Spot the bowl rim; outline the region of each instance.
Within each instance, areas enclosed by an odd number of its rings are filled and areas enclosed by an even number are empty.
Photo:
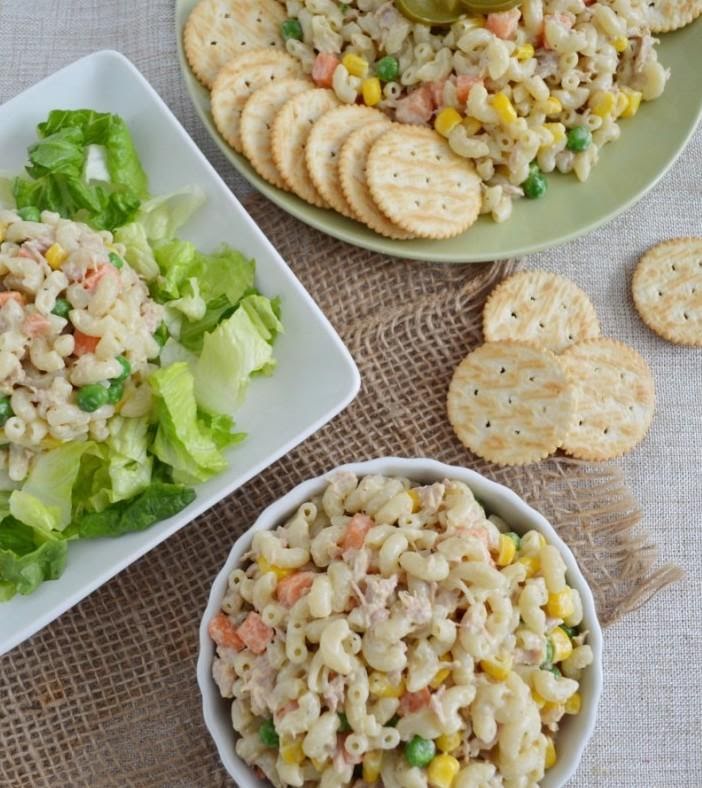
[[[197,664],[197,680],[202,696],[202,707],[205,724],[216,745],[222,763],[229,774],[244,788],[254,788],[263,784],[255,779],[249,766],[235,754],[233,731],[230,725],[223,732],[215,711],[222,701],[210,674],[215,651],[207,630],[207,624],[220,607],[230,572],[248,549],[255,533],[274,528],[296,508],[323,489],[331,475],[339,471],[349,471],[359,476],[375,474],[404,477],[418,481],[428,480],[428,476],[454,479],[467,483],[479,498],[489,497],[516,508],[528,527],[541,532],[558,548],[566,564],[570,584],[579,590],[582,599],[584,618],[588,623],[588,642],[593,652],[593,662],[587,669],[589,683],[588,702],[576,719],[580,729],[580,737],[566,767],[561,764],[558,781],[549,783],[550,788],[562,788],[575,773],[595,727],[597,711],[603,688],[603,637],[592,592],[572,552],[547,519],[509,487],[491,480],[469,468],[448,464],[429,458],[409,458],[386,456],[369,460],[345,463],[300,483],[262,510],[253,525],[235,541],[223,566],[213,581],[199,629],[199,650]]]

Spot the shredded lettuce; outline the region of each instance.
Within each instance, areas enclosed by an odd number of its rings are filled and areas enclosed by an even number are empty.
[[[37,127],[39,140],[29,148],[29,164],[26,168],[29,178],[16,178],[13,187],[13,195],[18,208],[34,207],[40,210],[52,210],[66,217],[85,221],[97,229],[113,229],[130,221],[135,215],[148,191],[148,183],[126,124],[120,116],[89,110],[55,110],[50,113],[48,119]],[[85,178],[85,168],[90,148],[96,145],[103,146],[106,169],[111,179],[108,183],[89,181]]]
[[[244,306],[245,298],[240,308],[230,317],[220,323],[212,332],[205,335],[201,353],[195,366],[195,395],[200,408],[215,413],[231,413],[242,401],[250,377],[254,372],[270,371],[275,363],[271,346],[266,339],[271,333],[264,325],[265,335],[259,330],[262,320],[252,320],[249,310]]]
[[[202,482],[226,468],[226,460],[206,423],[198,417],[193,376],[185,362],[178,362],[153,374],[148,378],[154,394],[155,413],[157,421],[157,429],[152,448],[153,453],[163,462],[172,467],[174,480],[187,483]]]
[[[136,222],[132,222],[116,229],[114,236],[115,242],[125,245],[125,258],[131,267],[147,281],[154,280],[159,274],[159,266],[155,259],[153,251],[148,241],[144,227]]]
[[[168,195],[153,198],[143,203],[137,215],[136,220],[144,229],[147,237],[150,241],[155,242],[172,239],[177,231],[205,202],[204,192],[198,186],[189,186]]]
[[[63,539],[47,534],[40,534],[34,529],[11,516],[7,516],[0,523],[0,601],[7,601],[18,593],[24,595],[32,593],[43,581],[60,578],[65,567],[67,555],[67,543]]]

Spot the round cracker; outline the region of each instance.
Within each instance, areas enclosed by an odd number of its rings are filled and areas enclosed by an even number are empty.
[[[645,9],[645,16],[652,33],[662,33],[671,32],[686,26],[698,18],[702,12],[702,0],[648,0]]]
[[[366,176],[372,197],[383,213],[399,226],[417,236],[436,239],[452,237],[465,231],[477,219],[481,203],[480,181],[470,161],[455,154],[443,137],[431,130],[417,126],[397,124],[376,140],[369,152],[366,170]]]
[[[286,18],[286,11],[276,0],[200,0],[189,16],[184,29],[183,38],[184,52],[193,72],[200,82],[208,88],[212,86],[219,71],[231,58],[245,51],[258,48],[285,48],[280,33],[280,25]]]
[[[449,421],[461,442],[475,454],[501,465],[521,465],[543,459],[560,447],[573,423],[574,405],[574,390],[556,356],[548,350],[540,349],[530,344],[512,341],[487,342],[473,351],[456,368],[448,390],[447,405]]]
[[[613,459],[630,450],[642,440],[649,428],[655,407],[654,383],[647,363],[635,350],[620,342],[607,338],[596,338],[575,344],[566,350],[559,358],[576,391],[576,407],[574,423],[563,444],[564,451],[580,459],[597,461]]]
[[[632,282],[632,293],[636,308],[643,321],[657,334],[675,344],[702,346],[702,238],[689,237],[669,240],[653,247],[644,254],[635,270]]]
[[[386,131],[390,124],[389,118],[354,130],[343,143],[339,157],[339,179],[344,196],[355,218],[376,232],[387,237],[401,240],[412,239],[413,235],[395,224],[383,214],[373,200],[367,184],[365,172],[368,153],[375,140]]]
[[[269,49],[258,49],[235,56],[219,72],[212,87],[211,98],[211,110],[215,126],[229,145],[239,152],[243,150],[240,130],[241,114],[247,101],[255,91],[277,79],[297,78],[304,75],[299,61],[287,53]]]
[[[329,205],[338,212],[350,218],[356,218],[347,202],[341,187],[338,170],[338,162],[341,146],[351,132],[366,125],[387,119],[383,113],[369,107],[357,105],[343,105],[330,110],[316,121],[309,135],[305,151],[307,169],[316,188]]]
[[[321,207],[329,207],[316,188],[311,178],[306,164],[305,149],[309,135],[314,123],[324,114],[338,105],[339,101],[332,90],[319,88],[315,88],[296,95],[284,104],[274,119],[272,131],[272,149],[273,159],[278,170],[290,190],[311,204]]]
[[[531,342],[559,354],[572,343],[600,336],[600,328],[595,309],[586,294],[571,281],[558,275],[539,270],[519,272],[501,282],[491,293],[483,309],[483,332],[486,340],[516,339]]]
[[[311,83],[303,79],[283,79],[276,80],[257,90],[250,96],[243,108],[240,121],[240,135],[244,153],[259,174],[269,182],[281,189],[287,189],[287,185],[278,171],[274,162],[271,148],[272,144],[272,127],[275,116],[282,107],[291,97],[310,89]]]

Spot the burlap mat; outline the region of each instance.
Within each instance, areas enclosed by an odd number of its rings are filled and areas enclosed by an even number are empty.
[[[253,522],[260,510],[297,483],[341,463],[385,455],[430,456],[448,463],[465,464],[512,488],[545,514],[572,548],[593,589],[602,622],[606,625],[649,600],[653,594],[680,576],[678,568],[667,566],[653,572],[654,550],[639,527],[640,514],[617,466],[589,465],[560,457],[520,469],[497,469],[468,454],[453,436],[445,416],[445,392],[454,366],[481,338],[479,313],[487,291],[516,265],[511,262],[473,266],[440,266],[392,260],[339,243],[301,225],[259,197],[247,207],[334,324],[357,361],[363,380],[361,394],[349,408],[312,438],[0,661],[0,786],[213,786],[230,784],[203,724],[195,675],[198,626],[211,583],[236,538]]]

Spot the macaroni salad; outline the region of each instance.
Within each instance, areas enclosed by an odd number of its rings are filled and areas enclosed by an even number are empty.
[[[0,419],[6,440],[0,451],[0,465],[16,483],[27,476],[34,454],[69,441],[90,438],[104,442],[110,435],[108,421],[121,401],[123,416],[138,417],[148,414],[150,407],[150,388],[142,386],[149,360],[158,356],[161,347],[153,336],[163,320],[164,308],[151,299],[145,281],[124,261],[125,247],[114,243],[111,231],[95,231],[85,224],[61,218],[58,213],[44,211],[32,221],[23,220],[15,211],[0,209]]]
[[[500,223],[510,216],[513,198],[541,196],[546,188],[543,172],[574,172],[580,181],[586,181],[602,147],[620,137],[620,121],[635,116],[641,102],[660,97],[669,74],[657,59],[656,47],[646,23],[647,0],[524,0],[518,8],[485,16],[462,16],[450,26],[436,27],[410,21],[388,0],[356,0],[347,4],[328,0],[287,0],[288,26],[282,28],[288,52],[297,57],[318,85],[332,88],[342,102],[353,103],[358,100],[387,111],[397,122],[433,125],[456,153],[472,160],[482,181],[483,211]]]
[[[563,715],[580,712],[579,678],[594,656],[580,627],[583,616],[579,593],[567,584],[565,563],[556,549],[534,530],[518,537],[498,516],[488,516],[467,485],[451,480],[418,487],[406,479],[336,473],[321,495],[300,506],[290,520],[274,531],[256,532],[244,566],[231,572],[221,611],[209,622],[209,632],[217,647],[212,673],[223,698],[232,698],[231,715],[238,755],[276,786],[382,785],[416,787],[535,786],[556,760],[555,738]]]

